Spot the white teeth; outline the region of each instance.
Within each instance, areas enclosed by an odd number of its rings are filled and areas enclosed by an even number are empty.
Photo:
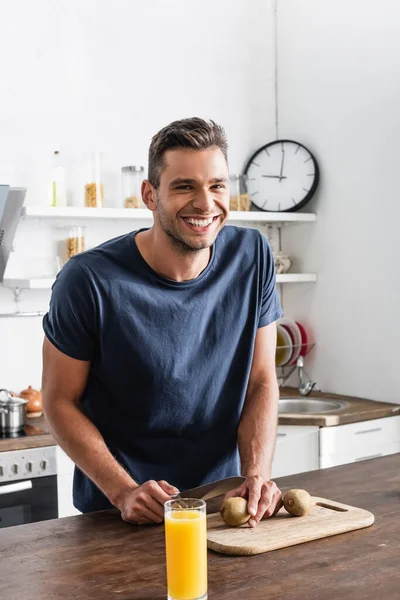
[[[195,226],[201,227],[205,227],[212,223],[213,219],[213,216],[212,218],[206,219],[194,219],[186,218],[185,220],[189,223]]]

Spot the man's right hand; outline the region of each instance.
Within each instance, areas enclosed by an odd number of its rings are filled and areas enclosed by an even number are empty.
[[[136,524],[147,524],[162,523],[164,516],[164,503],[171,499],[171,495],[178,493],[178,489],[167,482],[163,480],[157,482],[153,480],[149,480],[141,485],[127,491],[122,497],[117,507],[121,512],[121,516],[124,521]]]

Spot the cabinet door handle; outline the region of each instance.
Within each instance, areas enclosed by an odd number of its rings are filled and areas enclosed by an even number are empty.
[[[285,433],[279,433],[278,432],[277,437],[285,437],[288,435]]]
[[[358,458],[355,459],[354,462],[370,459],[380,457],[382,456],[382,453],[378,453],[380,454],[371,455]]]
[[[376,428],[375,428],[364,430],[358,431],[354,433],[358,434],[365,434],[375,432],[381,431],[383,429],[380,427]]]
[[[3,486],[0,487],[0,495],[3,495],[22,491],[30,489],[32,489],[32,481],[28,480],[30,481],[24,481],[7,485]]]

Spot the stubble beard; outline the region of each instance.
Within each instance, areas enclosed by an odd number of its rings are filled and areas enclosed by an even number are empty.
[[[157,209],[159,222],[162,229],[168,236],[174,249],[181,255],[193,255],[209,247],[214,243],[216,235],[214,237],[210,242],[201,242],[199,241],[197,245],[193,245],[190,241],[186,240],[184,236],[179,232],[172,222],[164,208],[164,207],[157,193]],[[218,229],[217,234],[220,233]]]

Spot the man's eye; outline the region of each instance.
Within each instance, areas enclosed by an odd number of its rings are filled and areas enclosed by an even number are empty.
[[[222,184],[217,184],[212,187],[220,189],[225,189],[225,186]]]
[[[184,185],[177,186],[176,189],[182,190],[186,190],[191,189],[191,186],[188,184],[182,184]]]

